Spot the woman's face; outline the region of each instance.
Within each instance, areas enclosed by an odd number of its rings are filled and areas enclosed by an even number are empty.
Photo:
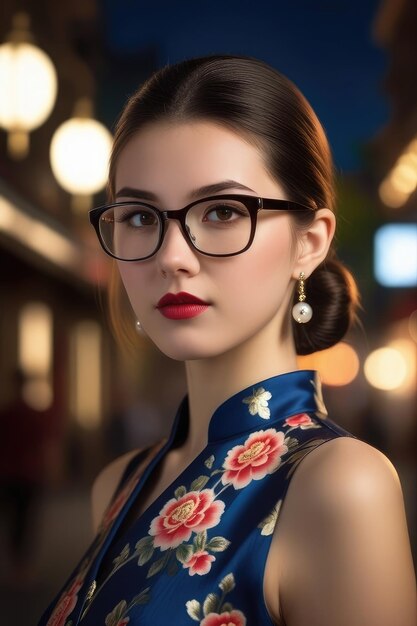
[[[295,244],[289,215],[285,212],[261,210],[258,214],[257,229],[252,246],[241,255],[217,258],[204,255],[195,250],[185,238],[177,221],[169,219],[163,245],[153,257],[141,262],[118,262],[119,271],[134,311],[145,332],[164,354],[176,360],[191,360],[218,356],[262,335],[268,327],[278,342],[283,317],[287,312],[293,286],[295,256]],[[120,154],[116,171],[116,192],[118,202],[133,199],[123,188],[146,190],[156,197],[155,201],[144,200],[162,210],[180,209],[192,201],[191,193],[205,186],[228,181],[221,193],[242,193],[256,196],[286,199],[282,187],[270,177],[256,148],[228,129],[206,121],[182,124],[153,124],[138,132],[127,144]],[[192,318],[172,319],[165,317],[157,307],[158,301],[167,293],[175,294],[186,292],[210,304],[203,312]],[[215,195],[202,192],[199,196]]]

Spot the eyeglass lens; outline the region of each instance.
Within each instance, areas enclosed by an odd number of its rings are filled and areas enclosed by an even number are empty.
[[[243,250],[249,242],[251,231],[251,219],[249,210],[242,202],[234,200],[208,200],[194,205],[188,210],[185,221],[187,233],[195,248],[209,254],[232,254]],[[145,206],[136,204],[109,207],[100,217],[99,228],[105,246],[110,253],[123,260],[138,260],[152,255],[158,246],[163,226],[162,219],[157,211]]]

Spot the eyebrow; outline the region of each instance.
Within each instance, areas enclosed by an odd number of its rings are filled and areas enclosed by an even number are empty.
[[[230,189],[239,189],[256,193],[254,190],[236,181],[230,180],[226,180],[220,182],[203,186],[192,191],[188,194],[191,200],[197,199],[201,197],[207,196]],[[150,191],[129,187],[124,187],[116,192],[116,198],[120,196],[145,200],[158,201],[158,196]]]

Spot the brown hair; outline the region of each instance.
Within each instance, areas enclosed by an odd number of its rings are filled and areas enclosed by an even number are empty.
[[[262,61],[251,57],[232,55],[213,55],[186,60],[163,68],[151,76],[128,101],[117,124],[110,164],[108,191],[110,199],[114,199],[115,172],[119,154],[131,137],[145,125],[159,121],[184,122],[195,120],[213,121],[243,136],[261,150],[269,174],[282,185],[289,199],[314,208],[325,207],[335,211],[334,170],[330,149],[324,130],[310,105],[295,85],[286,77]],[[306,283],[308,300],[314,311],[313,319],[307,324],[292,323],[297,354],[307,354],[332,346],[342,338],[355,318],[358,294],[354,280],[349,272],[337,259],[332,247],[326,259],[312,274]],[[110,319],[119,339],[130,339],[133,319],[126,320],[126,298],[118,273],[114,271],[109,292]],[[314,220],[314,211],[290,213],[295,226],[302,229]]]

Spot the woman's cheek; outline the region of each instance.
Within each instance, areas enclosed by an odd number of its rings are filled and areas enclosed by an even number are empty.
[[[246,301],[252,304],[252,308],[258,307],[261,303],[265,306],[278,306],[280,300],[286,292],[292,274],[291,251],[291,238],[289,233],[285,232],[273,237],[263,237],[258,239],[256,247],[250,248],[247,253],[234,257],[234,263],[224,272],[222,285],[227,293],[229,293],[231,302]]]
[[[143,292],[144,279],[143,274],[143,268],[139,268],[135,263],[129,263],[118,262],[118,267],[121,279],[129,300],[136,316],[140,319],[140,302],[144,303]]]

